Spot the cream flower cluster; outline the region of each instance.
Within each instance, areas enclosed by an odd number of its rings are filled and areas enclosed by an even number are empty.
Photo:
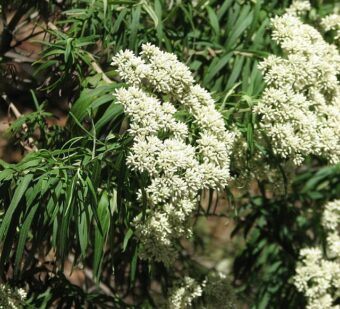
[[[0,284],[0,309],[16,309],[23,308],[23,303],[25,300],[27,296],[27,294],[25,290],[21,288],[17,289],[12,289],[8,286],[4,284]]]
[[[200,284],[193,279],[189,277],[185,277],[183,281],[179,285],[174,287],[170,293],[170,296],[168,300],[168,309],[180,309],[191,308],[192,301],[198,297],[202,296],[203,290],[205,283]]]
[[[308,302],[307,309],[320,309],[331,308],[338,309],[339,305],[332,305],[335,298],[340,296],[339,286],[340,288],[340,264],[336,262],[323,259],[322,253],[319,248],[309,248],[301,250],[300,255],[302,262],[296,269],[296,275],[294,278],[294,283],[299,291],[303,292]],[[332,295],[332,290],[336,290],[335,295]]]
[[[334,38],[338,45],[339,43],[340,45],[340,15],[338,14],[330,14],[322,19],[321,22],[321,26],[322,26],[324,31],[328,32],[329,31],[334,31],[335,33],[335,34]]]
[[[167,303],[167,308],[172,309],[181,309],[192,308],[193,301],[200,305],[199,308],[206,309],[213,309],[217,308],[222,309],[231,309],[236,308],[235,303],[235,295],[229,281],[223,273],[211,272],[203,282],[199,283],[194,279],[187,276],[181,281],[176,284],[170,291]],[[201,300],[204,299],[204,306]]]
[[[340,199],[327,204],[324,211],[322,223],[324,228],[327,232],[327,246],[330,252],[330,256],[329,260],[324,257],[320,248],[308,248],[301,250],[300,255],[302,261],[300,265],[298,265],[294,279],[294,283],[298,290],[304,293],[308,303],[307,309],[319,309],[330,308],[339,309],[340,306],[333,304],[335,300],[340,297],[340,237],[339,233],[340,215]]]
[[[189,69],[172,54],[163,52],[156,47],[149,44],[144,44],[140,56],[136,56],[130,51],[122,51],[113,58],[113,64],[117,67],[120,77],[128,84],[128,88],[120,88],[116,93],[117,101],[123,105],[126,114],[130,120],[129,132],[134,136],[134,142],[127,159],[127,163],[130,169],[140,173],[146,173],[150,178],[150,183],[138,192],[139,201],[147,200],[147,211],[146,216],[143,220],[139,217],[135,219],[136,233],[141,245],[140,256],[147,259],[154,259],[170,265],[176,255],[174,247],[174,240],[184,235],[190,235],[188,228],[188,218],[197,204],[197,195],[200,190],[206,188],[219,189],[225,187],[230,177],[229,172],[229,159],[234,139],[234,135],[225,130],[223,118],[215,108],[214,101],[206,90],[195,84]],[[193,129],[191,133],[187,124],[176,119],[177,110],[186,110],[191,116]]]
[[[260,129],[270,138],[274,153],[285,159],[292,159],[295,164],[300,165],[306,155],[316,155],[328,159],[330,163],[340,162],[340,88],[337,76],[340,71],[340,55],[335,45],[328,44],[317,30],[311,26],[303,23],[297,16],[291,13],[287,13],[280,17],[276,17],[272,20],[273,32],[272,37],[281,47],[283,51],[283,57],[271,55],[258,66],[263,72],[267,86],[258,105],[254,108],[255,112],[261,116]]]
[[[289,14],[294,15],[298,15],[296,16],[302,15],[307,12],[311,9],[311,5],[309,1],[307,0],[295,0],[297,1],[293,1],[291,5],[286,11]]]
[[[330,250],[332,254],[336,256],[340,259],[340,233],[339,235],[340,227],[340,200],[336,200],[328,203],[325,208],[323,215],[322,225],[327,232],[327,243]]]

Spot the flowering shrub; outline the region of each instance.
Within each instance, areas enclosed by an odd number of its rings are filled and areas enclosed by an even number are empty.
[[[339,222],[340,162],[339,7],[330,0],[319,1],[315,7],[307,0],[294,1],[288,6],[286,1],[211,0],[207,1],[108,1],[94,0],[32,1],[1,1],[0,28],[0,100],[6,107],[0,121],[10,125],[7,135],[0,136],[0,185],[0,281],[0,307],[11,308],[207,308],[336,308],[339,304]]]

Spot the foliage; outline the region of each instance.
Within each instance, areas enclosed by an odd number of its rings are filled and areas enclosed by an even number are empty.
[[[325,244],[325,236],[321,228],[321,224],[322,204],[337,197],[339,191],[340,167],[336,166],[302,172],[295,178],[292,191],[288,195],[269,199],[264,188],[259,196],[248,196],[249,203],[244,205],[240,210],[240,220],[233,233],[233,236],[242,231],[247,240],[246,247],[236,259],[234,265],[235,279],[243,295],[245,291],[247,296],[252,295],[253,298],[251,302],[255,308],[261,308],[286,306],[301,307],[304,303],[294,286],[291,279],[295,272],[295,268],[300,249],[317,243]]]

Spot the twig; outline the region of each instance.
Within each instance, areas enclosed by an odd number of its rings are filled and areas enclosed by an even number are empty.
[[[82,269],[86,277],[94,283],[95,283],[93,277],[94,277],[93,274],[92,270],[87,267],[85,267]],[[106,294],[112,296],[116,296],[111,292],[110,288],[103,283],[101,282],[99,282],[99,288]],[[73,254],[69,254],[68,258],[71,263],[74,264],[75,258]]]
[[[100,67],[95,61],[93,55],[89,54],[90,57],[92,61],[91,64],[93,68],[97,73],[102,75],[102,79],[106,82],[109,83],[113,83],[113,82],[103,71]]]
[[[17,119],[23,116],[22,115],[15,105],[11,102],[8,99],[6,95],[2,95],[2,99],[3,98],[6,103],[7,101],[9,111],[11,111],[14,115],[16,119]],[[29,137],[26,145],[24,142],[20,142],[20,143],[25,150],[29,152],[37,151],[38,150],[36,146],[34,144],[34,139],[31,137]],[[28,127],[26,123],[23,123],[22,127],[25,132],[29,131],[28,130]]]
[[[9,51],[4,54],[5,57],[10,58],[15,60],[15,62],[29,62],[31,63],[35,61],[34,59],[28,57],[17,53],[13,51]]]
[[[13,113],[16,118],[18,118],[22,116],[22,115],[13,103],[10,102],[8,108],[9,106],[9,108]],[[27,126],[25,123],[23,126],[26,126],[25,130],[26,128],[27,130]],[[5,96],[1,96],[5,99],[3,100],[6,100]]]
[[[13,45],[10,47],[13,49],[19,46],[24,42],[28,40],[45,32],[46,31],[41,30],[43,31],[40,31],[32,33],[24,38],[18,41]]]

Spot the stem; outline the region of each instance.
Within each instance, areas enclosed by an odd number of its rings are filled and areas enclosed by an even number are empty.
[[[16,12],[14,16],[12,18],[8,25],[6,24],[6,20],[4,20],[4,27],[3,31],[1,35],[0,46],[0,55],[4,54],[5,53],[9,50],[11,49],[11,42],[13,38],[13,32],[17,25],[20,20],[25,13],[26,9],[26,7],[23,3]],[[1,9],[5,10],[5,6]],[[4,17],[4,12],[3,15]]]

